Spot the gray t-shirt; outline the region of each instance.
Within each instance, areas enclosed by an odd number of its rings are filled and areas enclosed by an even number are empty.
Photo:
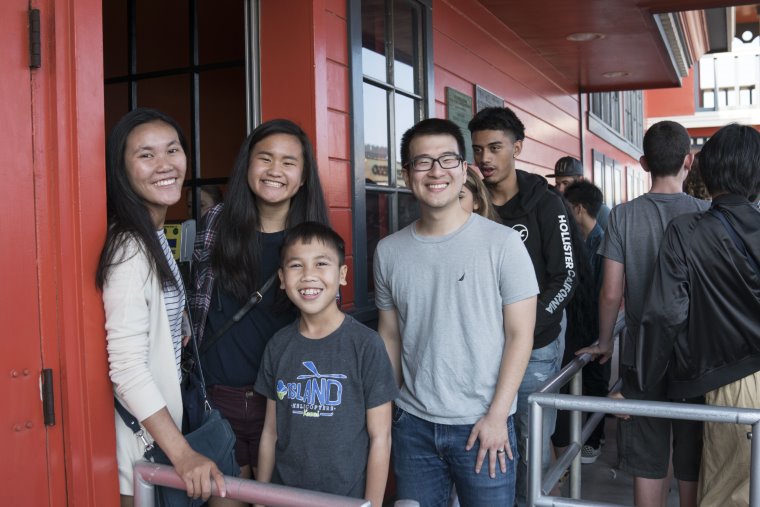
[[[276,402],[277,437],[273,483],[360,498],[364,497],[369,443],[366,421],[366,411],[392,400],[399,394],[387,353],[379,334],[346,315],[343,323],[335,332],[321,339],[308,339],[300,333],[298,320],[276,332],[265,349],[255,387],[256,391]]]
[[[670,221],[677,216],[687,213],[700,211],[709,208],[710,202],[697,199],[684,193],[670,194],[648,193],[612,209],[605,235],[598,252],[602,256],[623,264],[625,271],[625,306],[626,336],[621,349],[621,362],[628,366],[635,366],[635,338],[638,334],[646,293],[651,283],[652,275],[663,236]]]
[[[402,343],[401,364],[404,382],[396,405],[417,417],[439,424],[473,424],[487,412],[496,388],[505,340],[503,316],[503,306],[535,296],[539,291],[532,262],[518,232],[472,213],[466,223],[454,233],[440,237],[425,237],[417,235],[413,224],[381,241],[377,247],[374,264],[376,305],[382,310],[396,309]],[[516,403],[510,408],[510,414],[516,410]]]

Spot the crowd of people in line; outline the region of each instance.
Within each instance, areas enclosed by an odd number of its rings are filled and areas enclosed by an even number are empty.
[[[567,156],[556,162],[553,187],[545,177],[515,168],[525,141],[525,126],[509,107],[489,107],[478,112],[468,124],[475,164],[464,161],[465,141],[461,128],[446,119],[424,119],[405,132],[401,140],[401,175],[419,205],[419,219],[377,243],[373,261],[377,332],[344,313],[337,302],[348,277],[343,239],[332,230],[311,141],[299,126],[284,118],[263,122],[242,142],[223,198],[199,188],[201,218],[187,287],[162,231],[168,208],[181,200],[187,163],[187,142],[177,122],[159,111],[139,107],[123,117],[109,134],[106,157],[108,230],[96,276],[104,301],[110,374],[116,398],[149,433],[143,441],[115,414],[121,506],[133,505],[133,466],[144,455],[146,442],[154,441],[166,454],[192,497],[217,505],[243,505],[225,497],[225,482],[217,464],[192,448],[183,434],[183,351],[192,333],[197,341],[210,402],[229,421],[236,438],[234,453],[242,477],[359,498],[382,506],[391,469],[397,498],[418,500],[422,506],[448,506],[454,497],[463,507],[526,504],[529,397],[576,355],[589,352],[598,359],[583,370],[584,394],[607,396],[615,321],[624,301],[626,331],[620,347],[622,387],[619,397],[760,408],[760,214],[756,203],[760,189],[760,132],[733,123],[717,132],[698,153],[700,175],[712,203],[683,193],[684,182],[696,164],[685,128],[666,120],[647,129],[640,163],[653,179],[650,192],[609,210],[598,187],[584,179],[582,162]],[[683,505],[748,505],[750,443],[746,427],[638,417],[621,418],[617,432],[620,467],[634,476],[634,503],[640,506],[664,506],[671,460]],[[542,468],[549,468],[554,452],[570,444],[567,418],[553,409],[543,409]],[[605,437],[603,420],[582,448],[583,463],[597,460]],[[257,305],[245,305],[258,292]],[[220,496],[210,497],[213,482]]]

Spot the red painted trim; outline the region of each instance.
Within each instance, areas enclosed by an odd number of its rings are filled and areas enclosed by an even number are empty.
[[[43,18],[43,67],[33,74],[33,120],[35,127],[35,162],[38,253],[40,280],[43,364],[55,370],[58,425],[50,430],[52,434],[63,433],[63,449],[50,452],[49,471],[54,488],[49,504],[87,506],[118,505],[112,394],[107,368],[102,301],[94,283],[94,274],[105,231],[104,117],[103,100],[102,3],[98,0],[40,0],[39,5]]]

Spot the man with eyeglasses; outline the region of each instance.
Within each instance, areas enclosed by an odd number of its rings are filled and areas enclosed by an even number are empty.
[[[523,149],[524,125],[510,108],[490,107],[482,110],[475,115],[468,125],[471,135],[475,162],[484,176],[484,180],[503,224],[519,232],[531,258],[540,289],[537,306],[533,349],[525,376],[519,389],[516,419],[520,457],[517,491],[518,503],[523,505],[527,488],[527,441],[529,429],[529,412],[528,395],[536,391],[551,377],[559,372],[564,350],[564,311],[577,285],[570,227],[566,210],[560,196],[551,191],[544,177],[516,169],[515,162]],[[542,466],[546,470],[551,462],[550,438],[555,428],[556,410],[545,408],[543,412]]]
[[[454,483],[462,506],[513,505],[516,468],[513,451],[516,443],[512,415],[516,409],[516,394],[530,354],[538,287],[527,252],[516,232],[461,208],[459,198],[468,168],[461,155],[466,149],[460,128],[448,120],[430,119],[421,121],[406,132],[401,141],[402,175],[419,203],[420,219],[380,242],[375,253],[375,300],[379,310],[379,332],[384,340],[401,389],[392,420],[393,466],[397,482],[398,498],[413,499],[426,506],[446,506]]]

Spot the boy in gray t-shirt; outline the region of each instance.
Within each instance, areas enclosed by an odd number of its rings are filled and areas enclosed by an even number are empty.
[[[401,149],[404,179],[419,203],[421,219],[378,243],[375,258],[375,297],[379,312],[379,332],[387,347],[401,389],[393,419],[393,462],[399,498],[417,500],[423,505],[445,505],[454,482],[461,505],[512,505],[514,500],[516,444],[513,419],[516,397],[532,348],[538,287],[530,257],[516,232],[463,210],[458,201],[468,165],[463,160],[464,140],[460,129],[450,121],[430,118],[415,125],[403,135]],[[488,470],[480,472],[485,462]]]
[[[679,123],[663,121],[650,126],[643,139],[644,156],[640,160],[642,167],[652,175],[653,182],[649,193],[613,208],[599,253],[604,259],[602,288],[599,304],[599,345],[580,349],[576,354],[587,352],[597,355],[603,364],[611,357],[613,348],[613,329],[624,294],[626,330],[621,350],[622,397],[655,401],[666,401],[664,383],[646,392],[639,391],[634,366],[635,349],[646,293],[650,284],[660,245],[668,224],[675,216],[704,209],[710,204],[682,193],[682,185],[693,161],[688,133]],[[619,467],[634,476],[634,504],[639,505],[659,505],[667,494],[671,443],[671,425],[673,432],[673,473],[679,481],[681,505],[696,505],[696,489],[701,448],[701,423],[643,417],[631,417],[620,421],[618,428]]]
[[[301,317],[275,334],[266,347],[254,389],[268,398],[266,416],[260,444],[257,480],[371,500],[373,505],[382,505],[390,455],[391,400],[398,394],[388,356],[378,334],[340,311],[336,303],[339,285],[345,285],[347,268],[343,259],[344,245],[342,239],[327,226],[306,221],[289,231],[282,246],[281,287],[300,311]]]

